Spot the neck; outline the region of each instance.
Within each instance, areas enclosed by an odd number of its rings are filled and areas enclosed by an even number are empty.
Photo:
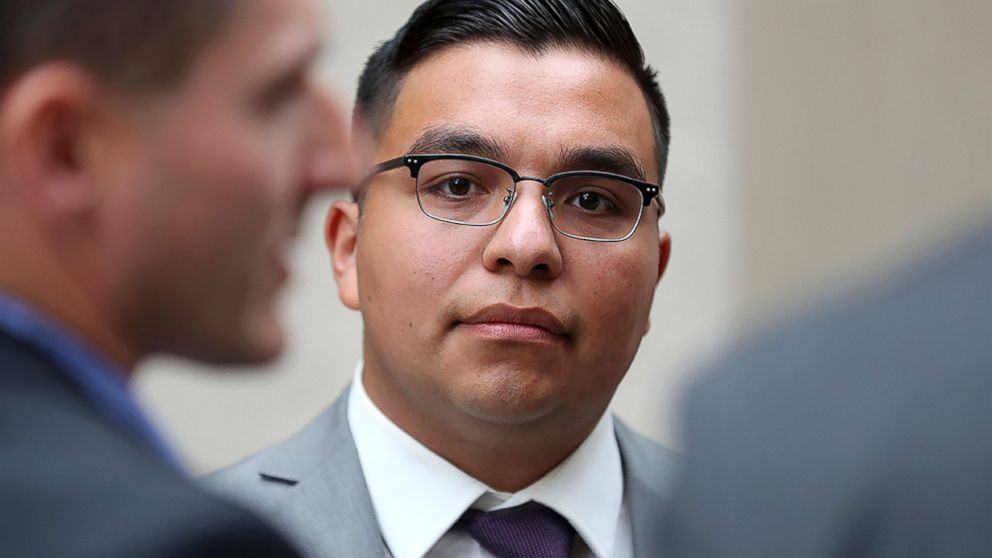
[[[534,483],[563,462],[585,441],[600,419],[602,412],[592,413],[578,420],[574,417],[548,417],[520,423],[498,423],[469,416],[459,412],[450,405],[436,405],[427,413],[422,409],[410,410],[388,390],[379,389],[375,382],[370,382],[366,379],[363,384],[371,400],[392,422],[432,451],[474,478],[496,490],[504,492],[516,492]]]
[[[96,280],[90,280],[83,271],[71,268],[71,264],[65,264],[66,260],[40,248],[37,243],[24,242],[18,247],[13,247],[8,243],[0,248],[0,259],[5,263],[0,268],[0,288],[32,306],[99,350],[102,354],[130,375],[140,355],[128,345],[120,327],[113,326],[120,321],[114,319],[109,297],[99,295],[102,291],[95,287]],[[6,238],[19,238],[15,235]]]

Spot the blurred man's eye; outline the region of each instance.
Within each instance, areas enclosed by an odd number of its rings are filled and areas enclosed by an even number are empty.
[[[269,113],[274,112],[300,99],[306,88],[306,77],[302,69],[291,73],[277,80],[264,90],[258,99],[257,105],[260,110],[265,113]]]

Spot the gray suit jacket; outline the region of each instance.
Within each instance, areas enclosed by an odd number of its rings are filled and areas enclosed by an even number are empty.
[[[336,402],[300,432],[287,440],[207,478],[209,488],[254,510],[270,521],[311,558],[384,556],[384,546],[348,423],[346,389]],[[634,554],[639,557],[656,557],[661,552],[656,521],[666,504],[669,481],[674,475],[676,455],[635,432],[618,420],[615,424],[625,478],[625,498],[631,516]]]
[[[695,388],[688,405],[686,474],[675,493],[666,523],[669,557],[710,558],[992,557],[992,238],[991,227],[876,290],[807,317],[759,343],[738,351]]]

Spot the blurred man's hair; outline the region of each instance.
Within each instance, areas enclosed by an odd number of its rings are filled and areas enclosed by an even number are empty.
[[[630,72],[642,90],[652,116],[656,154],[662,179],[667,160],[670,132],[669,115],[654,70],[646,64],[643,51],[627,20],[617,6],[610,0],[429,0],[416,9],[407,23],[389,40],[380,45],[368,60],[359,81],[355,114],[378,140],[387,127],[403,78],[418,63],[447,47],[485,42],[495,42],[514,46],[528,53],[540,54],[554,48],[571,48],[596,54],[616,62]]]
[[[18,77],[36,65],[56,61],[66,61],[80,66],[108,84],[124,89],[141,92],[167,87],[181,81],[188,67],[203,46],[216,34],[236,3],[231,0],[0,0],[0,94]]]

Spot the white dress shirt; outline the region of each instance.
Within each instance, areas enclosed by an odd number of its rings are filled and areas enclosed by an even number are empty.
[[[379,410],[369,397],[364,387],[360,361],[349,393],[348,420],[387,552],[395,558],[493,558],[466,531],[450,529],[468,508],[489,511],[517,506],[533,500],[549,507],[567,519],[578,533],[572,556],[582,558],[630,558],[632,544],[630,519],[623,498],[623,472],[611,414],[605,413],[590,435],[564,462],[531,485],[513,494],[493,490],[433,452],[402,430]]]

